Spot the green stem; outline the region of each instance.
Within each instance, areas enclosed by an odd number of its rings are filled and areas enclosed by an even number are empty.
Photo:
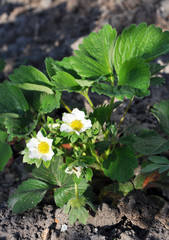
[[[76,182],[75,185],[75,196],[78,200],[78,186]]]
[[[71,113],[71,110],[62,99],[60,100],[63,105],[68,112]]]
[[[115,97],[113,97],[110,102],[110,106],[109,104],[111,110],[108,116],[108,120],[110,120],[113,108],[114,101]]]
[[[133,97],[130,101],[121,119],[118,125],[117,130],[118,131],[121,126],[122,123],[129,109],[134,98],[134,95]]]
[[[88,94],[88,90],[80,93],[86,98],[86,99],[92,108],[93,110],[94,108],[94,106]]]

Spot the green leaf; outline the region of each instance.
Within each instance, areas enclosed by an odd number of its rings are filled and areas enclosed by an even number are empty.
[[[31,209],[37,205],[42,200],[46,193],[49,188],[50,188],[48,184],[36,179],[30,179],[28,180],[23,182],[22,185],[20,185],[15,193],[9,198],[8,203],[9,207],[11,207],[13,212],[14,213],[18,213]]]
[[[136,189],[143,189],[143,184],[145,180],[148,175],[144,173],[140,173],[135,177],[133,182],[135,190]]]
[[[104,105],[100,106],[94,109],[93,113],[90,114],[90,117],[96,118],[96,120],[101,124],[99,125],[103,125],[106,121],[108,117],[111,113],[113,110],[114,109],[111,109],[109,105]]]
[[[149,66],[143,59],[134,57],[136,58],[132,58],[122,64],[119,71],[119,78],[118,85],[122,86],[123,85],[131,86],[131,87],[142,90],[143,92],[147,90],[149,86],[150,82],[150,77]]]
[[[61,93],[58,90],[55,94],[51,95],[46,95],[43,100],[41,106],[40,110],[41,112],[46,114],[47,113],[51,112],[55,109],[58,109],[60,106]]]
[[[154,63],[150,63],[150,69],[151,75],[153,75],[157,73],[161,70],[165,68],[167,66],[165,65],[161,65],[157,63],[153,62]]]
[[[80,136],[75,133],[72,133],[71,137],[70,138],[71,143],[75,143],[79,137]]]
[[[0,141],[0,171],[3,171],[4,168],[7,163],[12,156],[12,150],[10,146],[6,142]]]
[[[95,161],[96,160],[94,156],[84,156],[80,158],[81,161],[86,164],[89,165],[93,164]]]
[[[100,95],[103,95],[111,97],[115,97],[120,100],[123,100],[124,98],[125,97],[129,99],[130,99],[134,96],[136,96],[140,98],[142,98],[150,94],[148,90],[144,92],[139,89],[137,89],[133,87],[125,85],[123,86],[115,86],[115,87],[106,83],[94,83],[92,86],[91,90],[92,92],[96,92]]]
[[[36,168],[32,171],[33,176],[39,179],[47,182],[53,185],[56,185],[61,187],[66,185],[70,183],[72,184],[73,182],[73,176],[65,173],[64,169],[59,168],[64,164],[62,158],[63,157],[58,156],[56,157],[55,155],[54,160],[52,160],[50,165],[49,168],[44,167],[46,166],[41,165],[38,169]]]
[[[107,75],[112,74],[112,62],[113,50],[116,37],[116,30],[111,28],[111,26],[107,24],[97,33],[91,33],[88,37],[84,38],[83,43],[82,45],[79,45],[79,50],[74,51],[75,55],[70,58],[70,60],[76,72],[83,78],[93,78],[93,79],[103,75]]]
[[[20,88],[23,83],[23,87],[24,85],[24,84],[28,83],[27,87],[28,86],[33,86],[30,84],[40,85],[45,86],[49,88],[52,86],[51,83],[47,77],[41,72],[37,69],[31,66],[20,66],[20,67],[14,70],[14,73],[9,75],[9,79],[16,84],[20,84]],[[36,88],[34,89],[29,89],[32,90],[36,90]]]
[[[0,84],[0,114],[3,113],[15,113],[22,116],[29,110],[29,107],[25,98],[23,94],[19,88],[13,85],[8,82],[3,82],[5,83]]]
[[[44,92],[48,94],[53,94],[53,91],[48,87],[41,85],[29,83],[25,83],[21,84],[16,84],[19,88],[30,91],[43,92]]]
[[[159,103],[154,105],[153,109],[151,110],[153,114],[157,119],[158,120],[161,127],[163,131],[169,135],[169,100],[163,100]]]
[[[8,117],[6,118],[4,123],[7,130],[7,133],[11,135],[13,137],[24,137],[25,135],[29,135],[35,128],[37,124],[37,120],[33,120],[33,116],[29,113],[30,114],[25,114],[25,116],[19,117]]]
[[[149,159],[149,160],[155,163],[164,164],[169,164],[169,160],[166,158],[162,156],[151,156],[147,158]]]
[[[150,80],[150,85],[153,86],[163,86],[164,82],[165,84],[165,79],[160,77],[152,77]]]
[[[55,63],[55,60],[50,57],[49,58],[45,58],[45,64],[47,72],[50,78],[51,77],[53,76],[56,75],[57,72],[54,67]]]
[[[168,52],[169,50],[169,32],[162,32],[162,30],[153,25],[147,26],[147,24],[146,23],[142,23],[137,26],[133,24],[127,29],[124,29],[122,33],[117,39],[114,52],[114,64],[117,74],[119,74],[119,72],[123,63],[131,59],[136,57],[140,57],[146,60],[147,61],[151,61],[157,57]]]
[[[52,78],[55,74],[56,76],[59,71],[63,71],[70,74],[71,75],[75,78],[78,79],[80,79],[80,77],[76,72],[73,67],[71,61],[71,57],[66,57],[61,60],[63,61],[58,61],[54,60],[51,58],[47,58],[45,59],[45,63],[48,75]]]
[[[111,143],[110,141],[99,141],[101,142],[96,142],[95,144],[95,148],[98,152],[99,156],[100,155],[103,153],[110,147]]]
[[[0,140],[1,142],[5,142],[7,140],[8,134],[7,135],[6,131],[0,130]]]
[[[75,191],[74,182],[69,182],[68,184],[64,184],[62,187],[58,188],[55,189],[54,194],[54,199],[57,206],[61,208],[73,197],[75,196]],[[78,194],[79,196],[83,195],[83,194],[86,190],[88,186],[88,185],[85,179],[81,179],[83,180],[78,184]]]
[[[85,176],[86,180],[91,181],[92,181],[93,173],[92,169],[91,168],[87,168],[86,171]]]
[[[135,151],[143,155],[152,155],[161,153],[167,151],[169,148],[169,141],[160,136],[159,134],[152,130],[142,130],[144,131],[140,131],[135,138],[134,137],[135,143],[133,144],[133,148],[135,149]]]
[[[126,146],[118,148],[113,152],[113,153],[109,155],[107,159],[103,162],[102,167],[103,170],[106,176],[113,180],[116,180],[122,183],[127,182],[134,174],[134,170],[137,166],[138,165],[137,160],[132,149],[129,147],[124,147]]]
[[[4,70],[5,66],[5,62],[3,58],[0,58],[0,72],[2,72]]]
[[[81,89],[80,85],[78,84],[73,76],[68,73],[63,71],[59,71],[56,76],[55,74],[52,78],[54,80],[55,88],[56,90],[61,91],[69,91],[69,92],[73,91],[77,91]]]
[[[154,171],[160,168],[161,165],[153,163],[152,163],[148,165],[140,171],[143,173],[145,173]]]
[[[167,166],[161,166],[159,169],[159,174],[163,173],[164,172],[169,170],[169,165]]]

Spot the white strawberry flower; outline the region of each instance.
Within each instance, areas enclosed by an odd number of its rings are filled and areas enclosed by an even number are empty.
[[[62,119],[63,122],[65,122],[61,125],[60,130],[61,132],[65,131],[66,132],[74,132],[78,135],[80,135],[80,133],[86,131],[86,130],[91,128],[92,126],[91,122],[88,118],[88,120],[85,119],[85,115],[83,111],[81,111],[76,108],[70,113],[64,113]]]
[[[43,161],[47,161],[51,160],[54,154],[54,153],[52,149],[52,145],[53,139],[49,139],[49,138],[43,136],[43,135],[40,130],[37,134],[36,138],[31,138],[29,142],[25,145],[28,147],[29,151],[29,158],[32,159],[36,158],[37,159],[42,159]]]
[[[65,172],[69,174],[71,174],[75,173],[78,178],[79,178],[82,173],[83,168],[80,166],[76,167],[73,167],[70,171],[70,169],[68,166],[65,170]]]

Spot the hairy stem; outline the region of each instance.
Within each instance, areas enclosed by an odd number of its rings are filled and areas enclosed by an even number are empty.
[[[86,99],[92,108],[93,110],[94,108],[94,106],[88,94],[88,91],[88,90],[81,93]]]
[[[117,132],[121,126],[122,122],[123,122],[126,115],[129,109],[134,98],[134,95],[133,97],[130,101],[121,119],[117,127]]]
[[[76,182],[75,185],[75,196],[78,200],[78,186]]]
[[[60,100],[63,105],[68,112],[71,113],[71,110],[62,99]]]

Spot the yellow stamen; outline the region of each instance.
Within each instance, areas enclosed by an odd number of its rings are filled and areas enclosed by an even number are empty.
[[[83,125],[81,121],[82,120],[75,120],[71,122],[70,126],[73,130],[80,131],[82,129]]]
[[[49,152],[49,144],[46,142],[40,142],[38,145],[38,150],[41,154],[45,154]]]

